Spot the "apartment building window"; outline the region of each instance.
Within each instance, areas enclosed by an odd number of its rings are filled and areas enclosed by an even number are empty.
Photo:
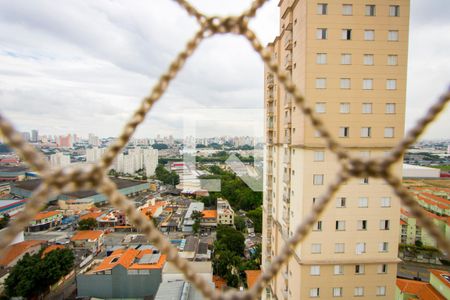
[[[366,185],[369,184],[369,178],[368,177],[364,177],[366,178],[362,178],[360,181],[360,184]]]
[[[316,231],[322,231],[322,221],[318,221],[313,225],[313,229],[311,230]]]
[[[358,255],[362,254],[366,252],[366,244],[364,243],[357,243],[356,246],[356,254]]]
[[[334,265],[334,275],[343,275],[344,271],[343,273],[343,265]]]
[[[324,175],[322,174],[314,174],[313,177],[313,184],[316,185],[323,185],[324,179]]]
[[[318,28],[316,31],[316,38],[319,40],[326,40],[327,38],[327,29],[325,28]]]
[[[344,40],[351,40],[352,38],[352,29],[342,29],[341,34],[341,39]]]
[[[333,297],[342,297],[343,288],[341,287],[334,287],[333,290]]]
[[[372,54],[364,54],[364,61],[363,59],[364,65],[374,65],[374,55]]]
[[[349,127],[340,127],[339,132],[339,137],[344,138],[350,137],[349,136]]]
[[[346,113],[344,114],[350,113],[350,103],[344,102],[346,103],[340,103],[340,113]]]
[[[351,79],[347,78],[341,78],[340,81],[340,88],[343,89],[350,89],[351,87]]]
[[[340,197],[336,199],[336,207],[339,208],[345,208],[346,206],[346,198],[344,197]]]
[[[316,58],[316,63],[319,64],[327,64],[327,54],[325,53],[317,53]]]
[[[363,103],[362,106],[362,113],[365,114],[371,114],[372,112],[372,103]]]
[[[319,288],[313,288],[311,289],[310,290],[310,297],[313,298],[319,297],[320,293],[319,294],[320,290]]]
[[[317,14],[320,15],[327,15],[328,4],[326,3],[318,3],[317,6]]]
[[[367,220],[358,220],[357,223],[357,230],[363,231],[367,230]]]
[[[363,208],[367,208],[368,206],[368,198],[366,197],[360,197],[358,201],[358,207]]]
[[[396,30],[389,30],[388,35],[388,41],[398,41],[399,39],[399,32]]]
[[[387,60],[387,64],[391,66],[395,66],[398,65],[398,55],[388,55]]]
[[[314,265],[310,267],[310,275],[315,276],[319,276],[320,274],[320,266],[316,265]]]
[[[342,53],[344,54],[341,54],[341,64],[346,65],[350,65],[351,63],[351,56],[352,58],[351,54],[346,53]]]
[[[321,253],[321,244],[316,243],[312,243],[314,244],[311,244],[311,252],[312,254],[316,254]]]
[[[324,156],[325,152],[323,151],[314,151],[314,161],[318,162],[319,161],[324,161]]]
[[[345,16],[351,16],[352,14],[352,4],[343,4],[342,9],[342,14]]]
[[[385,296],[386,294],[386,287],[384,286],[377,286],[376,295],[379,296]]]
[[[386,274],[387,272],[387,264],[382,264],[378,265],[378,271],[376,271],[380,274]]]
[[[365,15],[368,16],[375,16],[376,14],[376,5],[366,5],[365,8]]]
[[[336,231],[345,231],[345,221],[341,220],[337,220],[335,224],[335,227]]]
[[[400,6],[398,5],[390,5],[389,8],[389,16],[392,17],[399,17],[400,15]]]
[[[396,104],[394,103],[386,103],[385,108],[385,113],[388,114],[395,114],[396,110]]]
[[[380,230],[389,230],[389,226],[390,222],[389,220],[380,220]]]
[[[397,80],[395,79],[388,79],[386,82],[386,89],[389,90],[396,90],[397,88]]]
[[[335,243],[335,253],[344,253],[345,249],[345,244],[343,243]]]
[[[388,242],[383,242],[379,244],[379,252],[387,252],[388,250]]]
[[[366,159],[370,158],[370,151],[360,151],[359,153],[361,158],[366,158]]]
[[[326,103],[324,102],[317,102],[315,106],[315,109],[316,113],[325,113],[326,111]]]
[[[381,200],[381,207],[390,207],[391,205],[391,198],[389,197],[382,197]]]
[[[384,137],[387,138],[393,138],[394,136],[394,127],[385,127],[384,132]]]
[[[365,30],[364,33],[364,40],[368,41],[372,41],[374,40],[374,36],[375,34],[374,30]]]
[[[326,78],[316,78],[316,89],[325,89],[326,87]]]
[[[321,137],[321,135],[319,131],[318,130],[314,130],[314,137],[319,138]]]
[[[363,79],[363,89],[366,90],[372,90],[373,88],[373,79]]]
[[[354,296],[359,297],[364,296],[364,287],[355,287],[354,294]]]
[[[361,130],[361,138],[370,138],[371,136],[371,127],[362,127]]]
[[[358,265],[355,265],[355,274],[364,274],[364,265],[360,264],[356,264]]]

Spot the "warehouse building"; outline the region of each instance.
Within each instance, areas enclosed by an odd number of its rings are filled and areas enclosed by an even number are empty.
[[[141,193],[149,191],[149,182],[136,181],[116,178],[110,178],[117,186],[120,193],[129,197],[133,197],[138,195]],[[90,200],[91,201],[96,204],[107,202],[106,196],[97,192],[97,191],[93,189],[91,190],[86,190],[69,193],[62,194],[52,198],[48,199],[49,201],[82,199],[86,201]],[[17,182],[12,186],[11,190],[11,194],[24,198],[29,198],[34,190],[40,185],[41,181],[40,179],[18,182]]]

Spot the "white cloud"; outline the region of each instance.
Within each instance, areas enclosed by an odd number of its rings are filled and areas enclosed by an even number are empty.
[[[18,0],[0,2],[0,97],[1,109],[22,131],[37,128],[42,132],[59,134],[74,132],[85,135],[91,131],[104,136],[117,135],[125,122],[162,73],[198,28],[198,23],[173,1],[106,1],[55,1],[44,0],[33,2]],[[181,136],[183,114],[186,109],[225,108],[263,108],[263,65],[246,40],[241,37],[222,35],[205,40],[151,112],[142,126],[138,129],[137,136],[150,136],[170,134]],[[415,0],[412,6],[409,67],[407,125],[411,125],[447,86],[450,73],[449,49],[450,41],[445,38],[450,28],[450,23],[446,16]],[[270,1],[257,14],[250,24],[265,44],[273,39],[279,28],[277,1]],[[236,14],[249,6],[251,1],[233,0],[226,1],[194,0],[193,4],[206,13],[219,15]],[[427,132],[428,137],[450,137],[444,120],[449,116],[448,110]],[[216,124],[217,135],[230,134],[234,126]],[[448,5],[446,0],[434,0],[430,6]],[[242,128],[242,134],[254,134],[250,128]]]

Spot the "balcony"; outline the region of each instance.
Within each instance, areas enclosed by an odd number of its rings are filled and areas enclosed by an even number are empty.
[[[289,111],[286,116],[285,114],[284,121],[284,125],[285,127],[290,128],[291,126],[291,114]]]
[[[274,84],[274,76],[272,74],[268,74],[266,78],[267,86],[268,88],[272,88]]]
[[[284,101],[284,105],[286,109],[291,108],[292,106],[292,96],[286,93],[285,96]]]
[[[267,107],[267,112],[268,116],[273,116],[275,111],[275,110],[274,106],[270,105]]]
[[[285,135],[284,139],[284,143],[286,144],[290,144],[291,142],[291,135],[289,130],[289,133]]]
[[[267,188],[268,190],[272,190],[273,186],[273,184],[270,180],[270,182],[267,182]]]
[[[272,175],[273,173],[273,169],[272,165],[268,165],[267,168],[267,175]]]
[[[292,31],[285,31],[285,37],[284,44],[285,50],[292,50]]]
[[[288,53],[285,58],[285,62],[284,66],[286,70],[291,70],[292,68],[292,55]]]
[[[274,101],[274,94],[273,90],[269,90],[267,94],[267,101],[270,103]]]
[[[286,164],[290,164],[291,160],[291,156],[290,151],[288,151],[284,154],[283,158],[283,162]]]
[[[291,177],[290,176],[290,168],[289,171],[283,174],[283,181],[285,184],[289,184],[290,182]]]
[[[283,294],[283,298],[285,299],[289,299],[289,294],[288,289],[283,289],[282,294]]]
[[[283,196],[283,200],[286,204],[290,204],[290,198],[289,194],[284,194]]]

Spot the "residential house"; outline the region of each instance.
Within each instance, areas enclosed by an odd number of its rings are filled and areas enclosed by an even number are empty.
[[[100,230],[87,230],[85,231],[80,231],[76,232],[74,236],[71,239],[72,245],[74,249],[83,249],[91,251],[93,253],[98,253],[101,249],[103,242],[104,232]]]
[[[36,215],[35,215],[33,219],[30,223],[28,227],[28,232],[33,232],[47,230],[56,226],[60,224],[63,218],[63,213],[60,211],[57,210],[53,211],[46,211],[40,212]]]
[[[111,298],[130,299],[145,299],[154,297],[162,280],[162,271],[166,261],[166,256],[159,253],[152,249],[147,249],[141,250],[131,248],[116,250],[109,256],[101,260],[96,260],[86,267],[77,277],[77,289],[79,297]]]

